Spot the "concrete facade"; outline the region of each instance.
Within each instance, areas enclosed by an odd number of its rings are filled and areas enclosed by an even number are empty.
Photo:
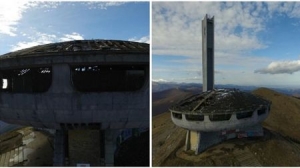
[[[209,19],[207,14],[202,21],[202,66],[203,86],[203,91],[213,90],[214,88],[214,17],[210,18]]]
[[[149,126],[149,54],[143,54],[134,55],[126,54],[117,54],[115,55],[105,55],[77,57],[56,56],[55,59],[50,57],[41,57],[28,58],[20,62],[15,59],[9,60],[1,60],[1,68],[11,68],[46,65],[51,65],[52,69],[52,83],[50,88],[47,92],[35,94],[25,93],[16,93],[0,92],[0,119],[8,123],[23,125],[28,125],[36,127],[60,129],[62,124],[77,124],[100,123],[102,129],[112,129],[135,128]],[[140,90],[132,92],[106,92],[84,93],[76,91],[72,85],[70,65],[75,63],[88,64],[86,63],[101,64],[140,64],[145,66],[146,75],[144,85]],[[71,63],[66,62],[71,61]]]
[[[69,129],[94,129],[103,132],[105,148],[104,151],[105,159],[98,156],[106,166],[114,166],[114,154],[116,147],[116,143],[119,130],[131,128],[149,128],[149,85],[150,81],[149,64],[149,44],[114,40],[80,40],[78,41],[67,42],[38,46],[10,53],[0,56],[0,120],[13,124],[31,126],[39,128],[47,128],[56,130],[54,147],[54,166],[63,166],[74,162],[67,160],[67,155],[68,141],[66,141]],[[41,79],[37,82],[34,78],[37,73],[32,70],[46,67],[46,72],[39,72],[40,77],[44,73],[51,74],[49,88],[43,92],[33,87],[41,85],[39,84],[45,80]],[[84,72],[93,67],[98,67],[95,69],[91,69],[92,73],[97,73],[99,79],[92,78],[87,83]],[[89,89],[90,83],[94,83],[97,79],[98,84],[93,86],[103,85],[104,89],[92,90],[85,91],[86,88]],[[34,74],[26,79],[22,75],[28,72],[32,72]],[[123,84],[117,82],[126,78],[125,87],[117,87]],[[8,81],[11,88],[7,89],[4,85],[4,80]],[[20,80],[16,80],[14,72],[19,72]],[[14,81],[21,81],[25,84],[14,85]],[[82,72],[76,80],[74,76],[80,72]],[[84,84],[83,89],[77,86]],[[76,70],[79,66],[81,70]],[[107,81],[114,82],[108,84]],[[11,79],[5,79],[11,76]]]

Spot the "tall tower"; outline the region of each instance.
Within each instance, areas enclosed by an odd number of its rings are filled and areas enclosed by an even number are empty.
[[[185,145],[185,151],[194,150],[196,155],[208,148],[225,140],[234,138],[262,136],[264,135],[263,129],[261,122],[267,118],[270,108],[270,102],[261,98],[255,96],[250,93],[244,92],[234,89],[214,89],[214,17],[210,18],[206,15],[202,22],[202,46],[203,88],[203,92],[184,99],[170,107],[171,117],[174,124],[187,130]],[[241,103],[242,102],[243,108],[241,109]]]
[[[202,65],[203,85],[203,91],[213,90],[214,88],[214,17],[210,18],[209,19],[207,13],[205,17],[202,21]]]

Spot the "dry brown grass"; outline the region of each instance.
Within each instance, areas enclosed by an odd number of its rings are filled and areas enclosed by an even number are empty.
[[[258,95],[268,100],[272,101],[271,109],[270,113],[268,117],[263,123],[263,125],[267,128],[275,131],[283,135],[291,137],[296,139],[300,142],[300,99],[295,98],[290,96],[284,95],[269,89],[265,88],[260,88],[252,92],[256,95]]]
[[[170,115],[170,113],[164,113],[153,117],[152,122],[152,165],[155,166],[160,166],[165,159],[170,156],[171,153],[180,146],[180,144],[185,138],[185,130],[174,125],[171,120]]]

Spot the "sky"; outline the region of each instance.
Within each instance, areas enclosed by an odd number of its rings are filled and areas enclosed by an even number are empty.
[[[17,50],[34,46],[44,44],[74,40],[105,39],[126,40],[139,42],[150,43],[150,24],[149,13],[150,7],[149,2],[68,2],[34,1],[28,1],[23,0],[19,1],[0,1],[0,55]]]
[[[300,87],[300,2],[152,2],[152,81],[187,83],[202,83],[202,33],[201,21],[205,15],[214,16],[215,26],[215,84],[231,84],[251,86],[259,86]]]

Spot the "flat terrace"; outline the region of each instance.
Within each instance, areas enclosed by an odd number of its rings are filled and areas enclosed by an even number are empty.
[[[182,113],[187,113],[208,114],[206,115],[213,114],[230,114],[242,112],[247,111],[252,111],[256,109],[261,106],[267,106],[271,103],[250,93],[245,92],[235,89],[217,89],[217,90],[202,92],[204,93],[194,95],[185,99],[170,107],[170,110]]]

